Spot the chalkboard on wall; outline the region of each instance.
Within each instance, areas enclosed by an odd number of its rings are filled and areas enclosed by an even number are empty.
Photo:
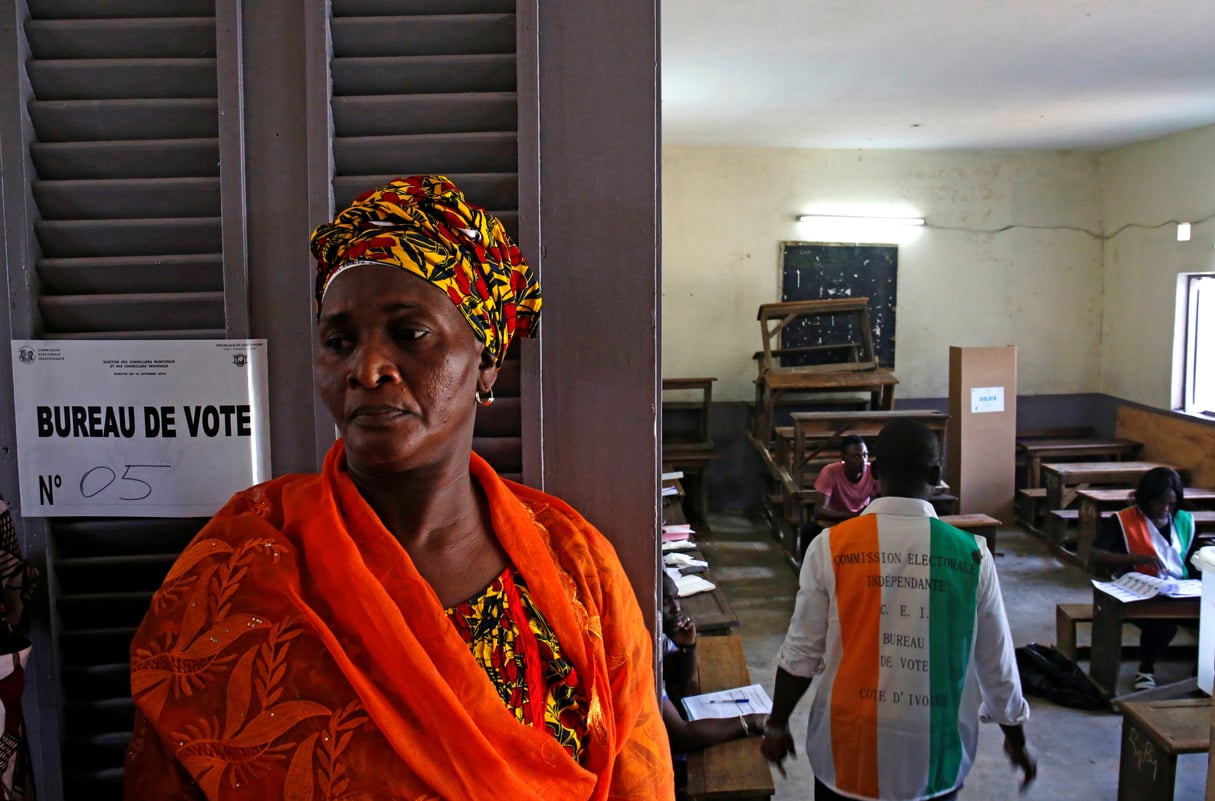
[[[815,300],[854,297],[868,297],[875,353],[880,366],[893,368],[895,351],[895,315],[897,303],[897,273],[898,247],[893,245],[784,242],[781,255],[781,301]],[[856,342],[859,337],[852,329],[855,325],[855,315],[840,315],[797,320],[782,332],[781,348],[790,348]],[[806,356],[804,364],[823,363],[833,360],[829,353]]]

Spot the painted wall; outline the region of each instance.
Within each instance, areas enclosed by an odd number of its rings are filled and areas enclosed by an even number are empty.
[[[1176,225],[1168,224],[1155,228],[1167,220],[1196,222],[1215,213],[1215,125],[1103,153],[1099,165],[1105,231],[1112,235],[1104,248],[1104,301],[1101,388],[1104,393],[1158,408],[1171,408],[1175,316],[1177,308],[1177,274],[1185,272],[1215,271],[1215,220],[1193,225],[1191,242],[1176,242]]]
[[[1100,240],[1068,226],[1098,232],[1102,228],[1096,153],[767,150],[669,147],[663,150],[663,376],[718,376],[714,400],[752,400],[755,368],[751,355],[762,346],[756,315],[758,304],[779,300],[779,242],[806,238],[794,216],[828,203],[892,203],[925,216],[930,224],[915,241],[900,245],[896,362],[897,398],[944,397],[948,391],[948,347],[1014,344],[1019,348],[1019,392],[1030,395],[1095,391],[1098,387],[1102,302],[1102,249]],[[1002,233],[982,233],[1007,226],[1015,227]]]

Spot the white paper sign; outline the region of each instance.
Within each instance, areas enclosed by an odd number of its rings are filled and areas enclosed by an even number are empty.
[[[982,413],[1003,412],[1005,408],[1004,403],[1004,386],[993,387],[971,388],[971,413]]]
[[[12,341],[13,371],[22,515],[30,517],[69,516],[143,516],[166,517],[211,516],[237,491],[269,478],[266,340]]]

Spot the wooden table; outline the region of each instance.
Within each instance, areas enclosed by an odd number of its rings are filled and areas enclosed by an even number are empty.
[[[889,410],[893,408],[894,387],[899,381],[889,369],[877,368],[866,370],[828,372],[797,368],[775,368],[764,371],[756,380],[757,409],[754,436],[764,443],[771,441],[774,409],[780,398],[789,393],[813,394],[818,393],[833,393],[853,391],[870,393],[870,410]]]
[[[1178,754],[1205,753],[1209,750],[1212,724],[1211,703],[1205,698],[1124,703],[1118,789],[1118,801],[1138,801],[1145,799],[1168,801],[1174,797],[1177,758]]]
[[[1092,641],[1089,675],[1100,690],[1108,697],[1117,696],[1117,683],[1121,659],[1123,623],[1127,621],[1156,619],[1197,621],[1199,614],[1200,598],[1168,598],[1159,596],[1145,600],[1124,603],[1094,586],[1093,591],[1093,608]]]
[[[1107,461],[1118,461],[1135,458],[1143,446],[1135,440],[1117,438],[1113,439],[1075,438],[1046,438],[1017,440],[1016,449],[1025,456],[1026,468],[1026,488],[1041,487],[1041,466],[1044,459],[1067,459],[1071,457],[1088,456],[1103,457]]]
[[[739,620],[720,588],[680,598],[680,605],[683,612],[695,621],[698,634],[724,634],[739,625]],[[718,586],[718,581],[713,578],[709,569],[698,575]],[[704,559],[698,552],[691,551],[693,558]]]
[[[1121,509],[1131,504],[1130,491],[1126,489],[1086,489],[1075,492],[1079,505],[1078,519],[1079,527],[1077,542],[1077,553],[1082,563],[1086,565],[1092,544],[1099,534],[1104,512]],[[1185,504],[1203,511],[1215,509],[1215,490],[1200,488],[1185,488]],[[1194,521],[1200,525],[1206,523],[1209,515],[1197,514]]]
[[[948,413],[930,409],[879,410],[830,412],[794,412],[790,414],[793,439],[789,453],[780,457],[785,459],[791,474],[796,477],[806,461],[823,455],[833,460],[838,459],[840,440],[845,436],[854,434],[870,439],[876,437],[885,426],[896,419],[909,418],[923,423],[937,434],[942,455],[945,453],[945,433],[949,417]]]
[[[1091,462],[1045,463],[1041,465],[1041,474],[1046,493],[1046,509],[1051,510],[1068,508],[1074,502],[1077,492],[1095,486],[1133,486],[1143,474],[1156,467],[1176,467],[1163,463],[1143,461],[1115,461],[1111,462]]]
[[[940,517],[941,521],[970,533],[983,536],[987,541],[989,549],[994,555],[998,530],[1002,524],[1000,520],[982,513],[972,513],[974,514],[946,515]]]
[[[759,801],[772,798],[774,786],[768,762],[760,753],[758,738],[754,736],[731,741],[687,755],[688,773],[687,798],[691,801]],[[698,638],[697,680],[700,693],[713,692],[751,684],[741,639],[736,635]]]

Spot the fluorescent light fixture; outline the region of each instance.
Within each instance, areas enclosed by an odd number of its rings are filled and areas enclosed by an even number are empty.
[[[1176,235],[1177,241],[1181,242],[1190,241],[1191,237],[1191,223],[1187,222],[1182,222],[1177,224],[1177,231]]]
[[[925,226],[925,219],[921,217],[902,217],[882,216],[848,215],[804,214],[796,216],[799,222],[860,222],[889,225]]]

